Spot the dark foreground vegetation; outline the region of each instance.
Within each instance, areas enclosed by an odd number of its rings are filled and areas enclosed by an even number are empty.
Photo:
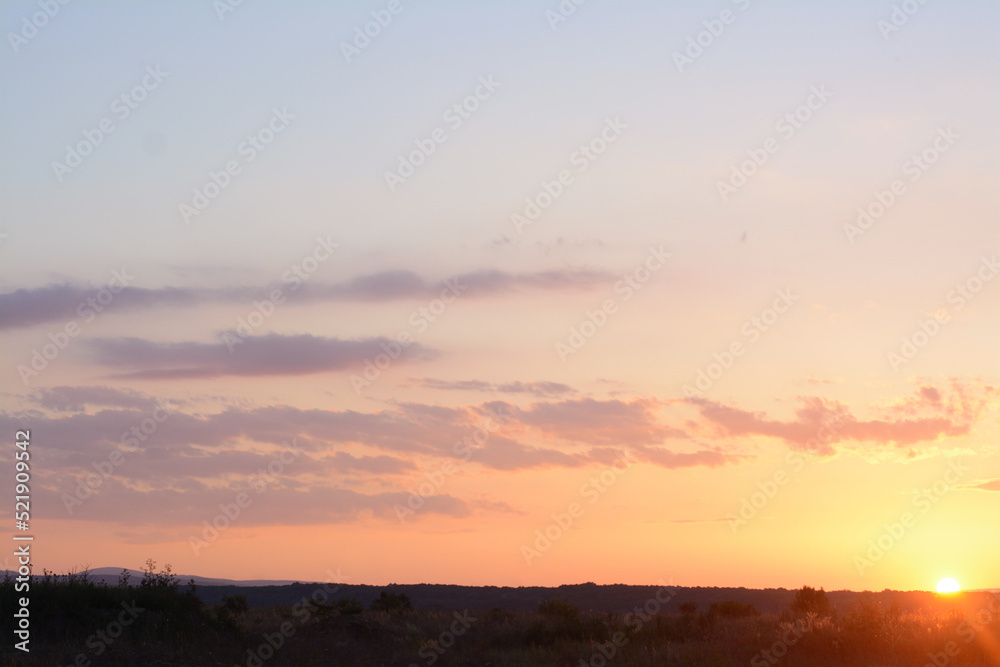
[[[803,587],[781,613],[761,613],[751,604],[732,600],[710,603],[707,609],[684,599],[684,589],[656,588],[645,601],[621,612],[585,611],[572,601],[543,599],[533,611],[495,609],[415,609],[407,594],[387,589],[366,603],[343,595],[336,585],[314,584],[309,593],[293,604],[251,607],[241,594],[226,596],[217,604],[205,604],[193,586],[180,585],[167,569],[156,573],[151,561],[141,576],[124,575],[117,585],[93,582],[84,574],[61,578],[39,577],[32,582],[30,592],[30,654],[14,649],[18,593],[9,579],[0,585],[4,641],[0,644],[0,665],[88,666],[93,665],[162,666],[191,665],[411,667],[415,666],[576,667],[678,665],[723,667],[806,666],[963,667],[1000,665],[1000,598],[993,594],[973,593],[927,598],[931,604],[919,609],[899,607],[887,593],[858,595],[846,610],[832,605],[825,591]]]

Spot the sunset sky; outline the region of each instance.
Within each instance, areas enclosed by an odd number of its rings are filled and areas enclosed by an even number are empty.
[[[1000,261],[1000,50],[1000,5],[994,2],[606,2],[216,1],[120,3],[80,0],[66,4],[11,1],[0,6],[6,44],[0,50],[0,282],[3,467],[12,486],[15,431],[30,428],[34,570],[140,565],[149,557],[187,575],[320,581],[338,570],[349,583],[552,585],[580,582],[709,586],[932,589],[946,575],[968,588],[999,588],[994,559],[1000,548]],[[12,493],[0,512],[13,533]]]

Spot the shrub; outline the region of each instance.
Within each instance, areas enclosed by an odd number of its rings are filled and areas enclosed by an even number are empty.
[[[355,598],[350,597],[346,597],[337,600],[334,605],[338,612],[343,615],[354,615],[363,613],[364,608],[361,602]]]
[[[245,596],[241,594],[230,596],[223,596],[222,601],[222,606],[229,612],[235,615],[246,613],[249,609],[249,605]]]
[[[538,612],[544,616],[561,619],[567,621],[572,621],[578,619],[581,609],[571,602],[552,599],[554,600],[544,600],[539,603]]]
[[[155,561],[151,558],[146,560],[146,566],[143,571],[144,575],[140,583],[140,587],[145,588],[169,588],[176,586],[176,577],[173,575],[170,564],[166,564],[159,574],[155,572]]]
[[[609,635],[609,624],[592,614],[583,614],[578,606],[568,601],[551,599],[540,601],[537,612],[541,618],[533,621],[523,634],[524,643],[533,646],[551,646],[555,643],[566,640],[579,641],[606,641]]]
[[[408,596],[404,594],[391,591],[382,591],[377,599],[373,601],[370,607],[373,611],[396,612],[408,611],[412,609],[412,605]]]
[[[712,603],[709,610],[709,615],[713,617],[728,618],[742,618],[761,614],[752,604],[743,604],[730,600],[718,603]]]
[[[791,610],[798,614],[814,613],[821,616],[829,616],[831,613],[831,606],[826,594],[822,587],[818,590],[812,588],[808,586],[804,586],[801,590],[796,591],[794,599],[791,605]]]

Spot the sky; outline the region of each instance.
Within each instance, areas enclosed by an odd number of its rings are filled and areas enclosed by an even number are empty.
[[[30,521],[36,571],[170,563],[174,571],[212,577],[322,581],[333,571],[349,583],[445,583],[474,585],[647,584],[846,589],[931,589],[945,576],[969,588],[1000,588],[991,556],[1000,550],[1000,433],[998,154],[1000,5],[990,2],[457,2],[396,0],[339,3],[212,0],[130,3],[3,2],[0,121],[0,381],[3,466],[14,476],[17,430],[30,431]],[[16,534],[12,502],[0,514]]]

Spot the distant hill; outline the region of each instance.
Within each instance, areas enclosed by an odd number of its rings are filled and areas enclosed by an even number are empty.
[[[762,612],[777,613],[789,609],[796,590],[782,588],[763,589],[705,587],[673,587],[673,594],[662,592],[659,586],[577,584],[554,587],[521,587],[467,586],[439,584],[392,584],[385,586],[293,582],[288,580],[235,580],[177,574],[176,581],[183,586],[194,579],[199,597],[207,604],[219,604],[224,596],[243,595],[251,606],[295,605],[316,594],[322,601],[324,592],[331,601],[343,598],[355,598],[366,607],[385,589],[408,595],[415,608],[444,610],[467,609],[487,610],[496,608],[514,611],[535,611],[542,600],[558,599],[570,602],[585,610],[614,613],[626,613],[644,605],[659,594],[661,603],[660,611],[677,613],[680,603],[695,602],[699,611],[707,611],[712,604],[729,600],[752,605]],[[897,603],[904,612],[931,607],[937,595],[926,591],[893,591],[887,589],[873,594],[885,608]],[[841,590],[826,593],[837,612],[846,612],[865,593]],[[122,568],[105,567],[88,570],[90,580],[117,585]],[[965,596],[982,596],[985,603],[989,596],[1000,593],[1000,589],[967,592]],[[143,576],[141,571],[131,570],[131,585],[137,585]]]
[[[291,580],[236,580],[221,578],[211,578],[194,575],[176,574],[175,579],[181,584],[187,584],[189,580],[193,579],[197,586],[235,586],[246,587],[269,586],[280,586],[295,583]],[[88,578],[94,581],[112,584],[117,584],[123,568],[119,567],[103,567],[86,570]],[[130,569],[130,583],[134,585],[141,581],[143,574],[141,570]],[[54,575],[59,579],[65,579],[67,575]],[[8,570],[0,571],[0,578]],[[16,576],[16,572],[8,572],[12,577]],[[35,578],[42,575],[34,573]],[[77,573],[78,577],[83,573]]]
[[[407,595],[416,609],[437,609],[441,610],[474,609],[536,610],[541,600],[556,599],[568,601],[585,610],[614,613],[625,613],[645,605],[659,593],[660,600],[667,600],[658,611],[677,613],[680,603],[695,602],[699,611],[707,611],[713,603],[731,600],[752,605],[762,612],[777,613],[789,609],[795,594],[795,590],[700,587],[675,587],[673,596],[656,586],[602,585],[588,583],[555,587],[482,587],[424,584],[379,586],[326,584],[330,601],[347,597],[357,598],[367,608],[382,590],[390,590]],[[323,584],[296,583],[291,585],[250,587],[230,586],[206,586],[198,589],[198,594],[207,604],[218,604],[224,596],[244,595],[251,606],[293,605],[325,589]],[[923,591],[884,591],[871,594],[887,609],[897,603],[903,612],[931,608],[937,597],[934,593]],[[858,602],[864,593],[849,591],[827,591],[828,597],[837,612],[845,612]],[[986,605],[988,592],[965,594],[984,598],[981,607]]]

